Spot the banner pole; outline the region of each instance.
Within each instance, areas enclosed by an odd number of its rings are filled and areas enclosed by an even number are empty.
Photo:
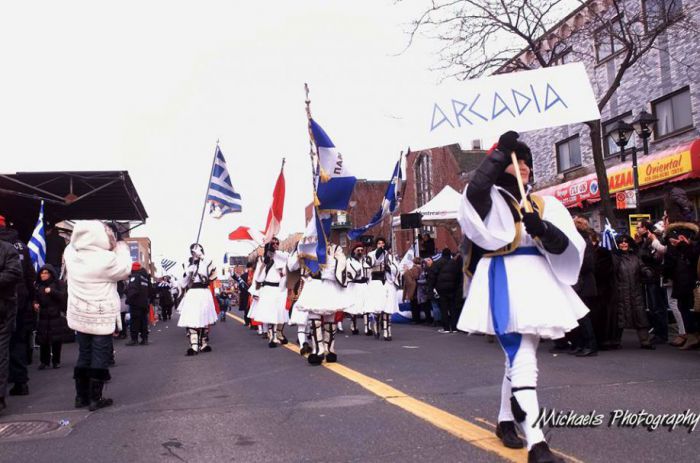
[[[196,244],[199,244],[200,237],[207,201],[209,189],[215,166],[216,160],[217,155],[219,147],[219,140],[217,140],[214,156],[212,162],[209,179],[208,179],[206,192],[204,198],[204,202],[200,219],[196,241]]]
[[[520,170],[518,162],[515,151],[511,151],[511,161],[514,168],[514,174],[516,178],[521,197],[523,200],[523,207],[527,213],[533,212],[532,206],[529,200],[527,199],[525,190],[520,174]]]

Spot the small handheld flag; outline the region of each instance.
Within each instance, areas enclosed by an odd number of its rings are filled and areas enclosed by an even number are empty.
[[[617,233],[613,228],[610,223],[606,217],[606,222],[602,236],[601,246],[606,249],[610,250],[617,249],[616,237]]]
[[[165,259],[161,259],[161,265],[164,271],[167,272],[177,264],[177,262],[172,260],[167,259],[163,258]]]
[[[353,240],[358,238],[371,228],[378,224],[386,217],[395,211],[398,204],[400,186],[402,177],[401,168],[401,159],[399,159],[394,168],[392,176],[381,204],[380,208],[370,220],[370,222],[362,227],[353,229],[348,232],[348,237]]]
[[[210,205],[210,214],[215,218],[220,218],[226,214],[236,212],[241,212],[242,208],[241,203],[241,196],[234,190],[223,154],[217,145],[215,159],[209,184],[207,196],[207,201]]]
[[[44,203],[42,200],[38,219],[28,246],[30,257],[36,272],[40,271],[38,270],[45,265],[46,257],[46,245],[44,223]]]

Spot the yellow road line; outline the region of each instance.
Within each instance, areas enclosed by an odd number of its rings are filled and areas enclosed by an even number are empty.
[[[381,398],[394,405],[461,439],[478,448],[496,454],[507,461],[518,462],[527,461],[527,452],[523,449],[518,450],[505,448],[493,432],[450,413],[414,398],[399,390],[380,381],[338,363],[322,363],[323,367],[357,384]],[[290,342],[284,347],[299,354],[299,348]],[[559,455],[572,461],[579,463],[575,458],[555,451]],[[228,316],[244,324],[244,319],[229,313]],[[484,422],[489,423],[482,419],[476,419]]]

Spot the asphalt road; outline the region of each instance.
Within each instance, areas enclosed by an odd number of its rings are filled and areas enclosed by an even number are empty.
[[[63,369],[39,371],[32,365],[29,397],[8,397],[8,408],[0,417],[0,462],[115,461],[172,461],[377,462],[441,460],[445,462],[526,461],[525,451],[503,454],[482,449],[494,439],[471,438],[444,430],[442,411],[450,413],[457,426],[489,434],[496,420],[504,357],[496,344],[489,344],[484,337],[438,333],[431,327],[395,325],[392,343],[346,333],[338,341],[339,364],[365,377],[358,382],[331,369],[311,366],[288,348],[269,349],[265,342],[231,318],[212,329],[213,352],[185,358],[186,340],[175,321],[161,322],[152,329],[151,346],[128,347],[116,340],[117,363],[105,394],[115,400],[115,406],[92,413],[72,408],[74,394],[71,363],[77,356],[76,345],[65,346]],[[653,352],[637,349],[633,336],[627,337],[624,349],[587,358],[548,354],[548,344],[541,345],[539,394],[541,406],[604,415],[604,423],[596,427],[546,429],[551,446],[575,461],[697,461],[700,426],[692,434],[680,426],[677,430],[608,427],[609,414],[618,409],[659,413],[700,412],[700,351],[682,352],[663,345]],[[21,422],[58,428],[42,434],[2,437],[10,422],[18,429]],[[403,408],[381,391],[385,385],[400,391],[411,399]],[[436,407],[420,416],[421,403]]]

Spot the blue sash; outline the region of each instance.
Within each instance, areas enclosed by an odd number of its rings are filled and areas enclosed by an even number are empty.
[[[543,256],[537,247],[520,247],[510,254],[491,257],[489,268],[489,298],[493,327],[501,345],[508,357],[511,365],[516,354],[519,348],[522,337],[521,333],[506,333],[507,328],[510,317],[509,294],[507,273],[505,266],[505,258],[510,256],[521,255]]]

